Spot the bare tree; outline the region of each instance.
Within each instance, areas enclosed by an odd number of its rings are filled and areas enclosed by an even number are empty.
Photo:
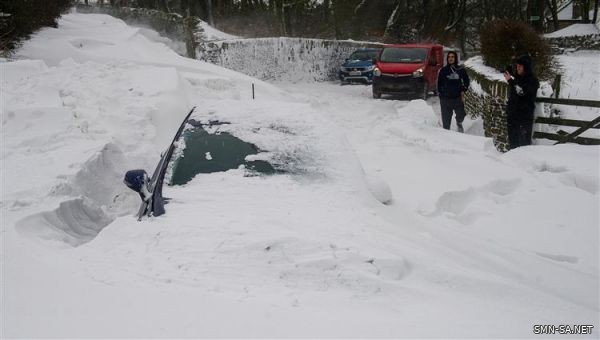
[[[458,0],[457,2],[451,1],[447,3],[447,10],[450,15],[447,26],[443,30],[447,31],[454,29],[458,24],[464,20],[464,16],[466,12],[466,4],[467,0]]]
[[[552,17],[553,24],[554,30],[558,30],[559,28],[558,9],[558,7],[557,0],[545,0],[547,1],[547,5],[550,10]]]
[[[212,0],[205,0],[207,16],[207,22],[210,24],[208,25],[214,26],[213,12],[212,9]]]
[[[590,19],[589,14],[591,7],[591,0],[577,0],[577,3],[580,7],[581,15],[583,24],[584,23],[590,23]]]
[[[322,9],[323,21],[327,23],[329,22],[330,18],[330,10],[331,12],[330,4],[330,0],[324,0],[323,2]]]
[[[392,35],[392,30],[394,26],[397,22],[398,21],[399,13],[401,5],[401,1],[398,1],[397,5],[396,6],[389,17],[385,27],[384,40],[389,40],[391,35]]]
[[[544,22],[544,17],[545,10],[546,0],[529,0],[527,4],[528,6],[527,11],[529,20],[531,25],[539,32],[543,32]]]
[[[332,1],[333,21],[333,25],[335,37],[336,39],[340,39],[342,36],[342,34],[340,22],[342,19],[340,11],[341,3],[342,0],[330,0]]]

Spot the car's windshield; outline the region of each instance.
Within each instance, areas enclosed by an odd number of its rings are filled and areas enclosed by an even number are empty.
[[[198,125],[193,128],[188,130],[183,133],[183,141],[179,142],[178,149],[170,167],[169,182],[172,185],[182,185],[187,183],[195,176],[200,173],[208,173],[224,171],[231,169],[236,169],[243,165],[246,170],[267,174],[271,174],[277,172],[268,162],[260,160],[248,160],[248,155],[256,155],[261,152],[255,145],[245,142],[238,138],[226,132],[214,133],[209,133],[198,123],[192,120],[189,125]]]
[[[375,50],[367,50],[363,51],[356,51],[350,55],[349,60],[359,60],[363,61],[366,60],[370,60],[377,57],[379,51]]]
[[[427,53],[427,49],[425,48],[390,47],[384,49],[381,55],[380,62],[396,63],[422,63],[425,61]]]

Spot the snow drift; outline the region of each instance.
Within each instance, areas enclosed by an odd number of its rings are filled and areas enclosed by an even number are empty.
[[[599,148],[574,145],[526,147],[500,155],[487,138],[440,129],[437,99],[408,101],[372,100],[368,86],[342,87],[330,84],[281,84],[282,89],[253,78],[203,62],[185,59],[119,20],[103,15],[65,14],[57,28],[40,31],[18,51],[20,60],[0,63],[3,75],[2,162],[5,166],[2,194],[2,333],[10,337],[530,337],[534,324],[598,324],[598,292]],[[221,119],[239,123],[222,127],[241,139],[297,161],[301,171],[272,176],[245,176],[244,168],[197,176],[185,185],[165,187],[165,195],[171,198],[166,215],[137,222],[134,216],[140,198],[122,184],[119,174],[130,167],[152,169],[184,115],[195,105],[202,119]],[[469,132],[478,122],[466,121],[465,126]],[[258,90],[252,101],[251,84]]]

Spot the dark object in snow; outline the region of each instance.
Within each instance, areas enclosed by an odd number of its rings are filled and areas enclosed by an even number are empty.
[[[131,170],[126,173],[123,181],[126,186],[135,191],[139,193],[142,200],[146,201],[151,198],[151,194],[149,191],[148,186],[149,182],[149,178],[145,170],[140,169],[136,170]]]
[[[268,161],[245,159],[250,155],[260,154],[260,150],[253,144],[245,142],[226,132],[217,131],[209,133],[205,128],[230,124],[229,122],[211,121],[206,123],[190,118],[194,110],[193,108],[183,121],[166,152],[162,154],[161,158],[150,180],[144,170],[131,170],[126,173],[124,183],[131,189],[139,193],[142,200],[138,213],[138,221],[144,216],[159,216],[165,213],[164,205],[169,201],[162,196],[162,189],[167,168],[172,168],[169,185],[184,185],[199,173],[209,173],[236,169],[242,166],[248,170],[248,175],[252,176],[256,173],[269,174],[280,173]],[[183,139],[185,146],[181,152],[175,152],[177,148],[176,142]],[[184,128],[189,124],[189,129]]]
[[[175,149],[175,143],[180,137],[188,120],[195,109],[194,106],[186,116],[179,128],[166,152],[162,156],[149,182],[142,181],[141,190],[144,190],[144,183],[149,193],[151,193],[150,197],[145,197],[139,190],[142,202],[137,215],[139,220],[141,220],[143,216],[159,216],[165,213],[164,205],[165,201],[162,195],[162,186],[167,167]],[[134,170],[129,172],[125,175],[127,180],[127,174],[131,175],[129,181],[125,181],[126,185],[134,190],[140,184],[139,177],[144,175],[137,172],[141,170]]]

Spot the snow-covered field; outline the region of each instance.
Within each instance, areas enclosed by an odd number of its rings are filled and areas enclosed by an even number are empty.
[[[557,58],[563,68],[563,73],[559,97],[563,98],[596,100],[600,100],[600,51],[583,50],[561,55]],[[554,108],[560,110],[560,116],[564,118],[575,119],[590,121],[600,116],[600,108],[584,107],[578,106],[555,105]],[[600,130],[596,129],[592,129],[585,132],[582,136],[596,138],[600,138]],[[565,128],[561,128],[566,131],[572,131],[578,128]]]
[[[553,38],[574,36],[595,35],[600,34],[600,30],[596,26],[595,24],[573,24],[564,28],[548,34],[544,34],[544,37],[549,38]]]
[[[373,100],[368,86],[340,86],[336,84],[270,84],[212,65],[180,57],[146,33],[105,15],[66,14],[57,29],[44,29],[19,50],[17,61],[0,63],[2,78],[2,201],[2,286],[1,337],[174,337],[441,337],[445,338],[534,337],[534,324],[594,325],[592,337],[597,337],[599,324],[599,285],[598,276],[600,209],[599,182],[600,148],[574,145],[532,146],[501,154],[481,135],[481,122],[467,121],[465,135],[439,128],[438,100]],[[215,117],[270,131],[255,135],[241,131],[239,137],[264,149],[286,152],[303,167],[301,171],[269,176],[246,177],[242,169],[199,175],[184,186],[165,187],[165,195],[172,198],[166,215],[136,222],[138,197],[121,183],[124,172],[137,167],[151,171],[186,113],[194,105],[202,117]],[[386,206],[378,200],[389,189],[394,199]],[[256,85],[256,100],[251,99],[251,82]]]

